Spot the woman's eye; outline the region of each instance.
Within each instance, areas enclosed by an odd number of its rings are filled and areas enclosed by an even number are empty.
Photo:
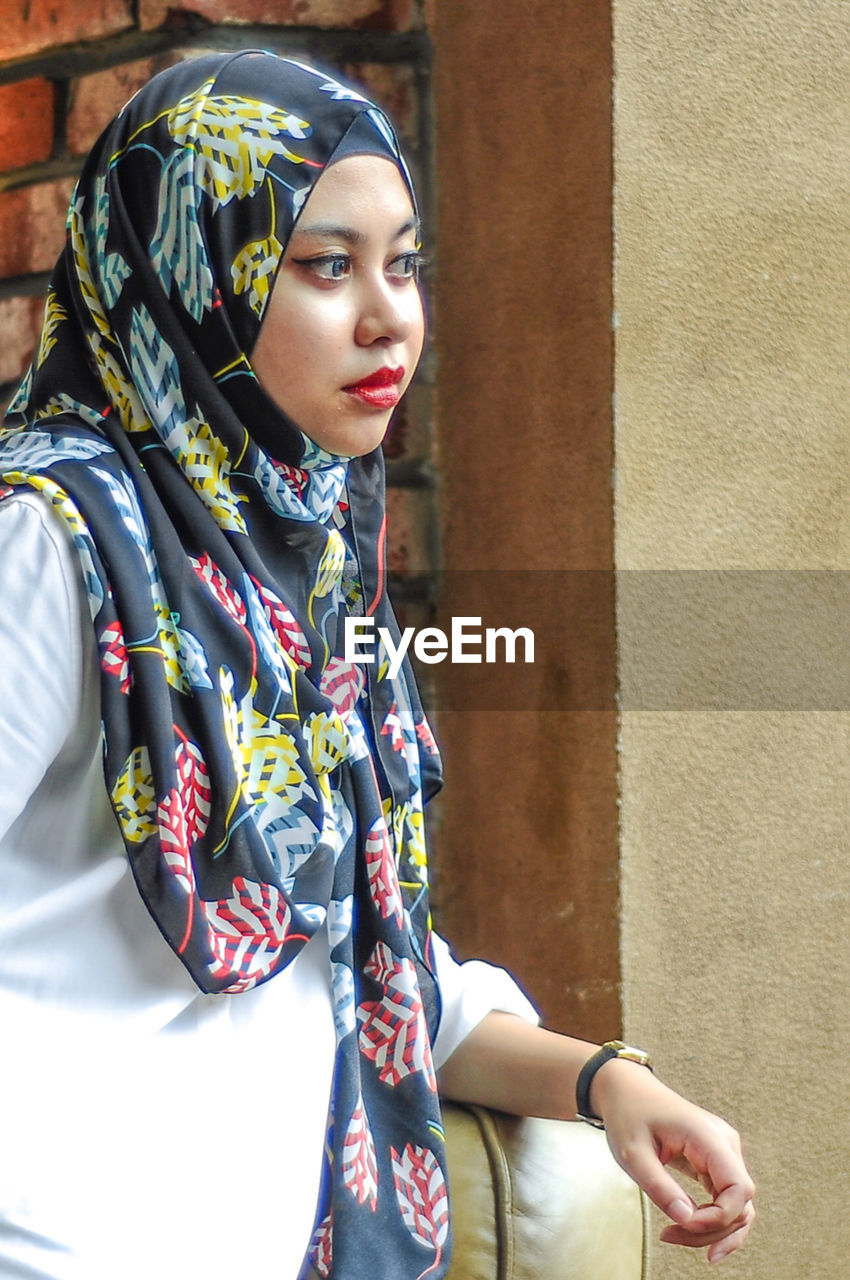
[[[334,281],[344,279],[350,272],[350,260],[348,256],[343,254],[329,254],[314,258],[300,260],[300,265],[305,267],[322,280]]]
[[[400,255],[391,262],[388,269],[390,275],[406,280],[417,280],[426,259],[417,251],[410,251]]]

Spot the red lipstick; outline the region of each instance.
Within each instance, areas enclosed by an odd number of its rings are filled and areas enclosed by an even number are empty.
[[[404,367],[400,366],[396,368],[384,367],[356,383],[344,387],[345,391],[369,406],[380,409],[394,408],[400,398],[398,384],[403,380],[405,373]]]

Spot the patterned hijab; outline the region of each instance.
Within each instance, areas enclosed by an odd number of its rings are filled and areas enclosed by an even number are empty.
[[[291,229],[323,167],[341,153],[368,152],[393,159],[410,185],[392,128],[379,109],[326,75],[268,53],[202,56],[157,76],[128,104],[95,145],[72,198],[66,247],[52,276],[37,353],[0,431],[0,473],[7,493],[35,488],[66,524],[79,557],[100,654],[105,778],[139,891],[163,936],[204,992],[237,993],[276,976],[324,924],[328,928],[338,1046],[323,1195],[309,1259],[320,1276],[339,1280],[412,1280],[446,1271],[449,1236],[442,1135],[430,1047],[438,1017],[438,995],[431,968],[422,804],[439,785],[439,761],[408,668],[391,678],[384,650],[365,668],[343,660],[343,619],[360,612],[398,636],[385,591],[383,470],[380,451],[352,461],[328,454],[306,438],[261,389],[249,358]]]

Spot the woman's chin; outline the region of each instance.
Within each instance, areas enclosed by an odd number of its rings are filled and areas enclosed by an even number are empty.
[[[367,418],[361,416],[355,421],[348,423],[337,422],[330,428],[318,428],[302,427],[303,432],[319,447],[329,453],[346,457],[359,457],[370,453],[381,444],[386,436],[392,414],[391,411],[374,412]]]

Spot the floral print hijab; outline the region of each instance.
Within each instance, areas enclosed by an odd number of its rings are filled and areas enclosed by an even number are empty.
[[[438,1018],[438,995],[431,971],[422,805],[439,783],[438,758],[408,668],[391,679],[384,651],[366,668],[343,661],[343,620],[364,613],[398,635],[385,593],[383,472],[380,452],[349,461],[319,450],[270,400],[252,372],[250,355],[289,235],[314,183],[335,154],[364,151],[390,157],[409,181],[391,125],[375,106],[323,73],[263,52],[198,57],[153,78],[97,141],[71,200],[66,247],[52,276],[37,354],[0,431],[0,471],[5,493],[35,488],[66,524],[77,550],[100,654],[105,779],[140,894],[167,942],[205,992],[237,993],[275,977],[321,927],[328,929],[338,1047],[323,1196],[309,1262],[322,1278],[412,1280],[446,1270],[449,1238],[442,1135],[430,1046]]]

